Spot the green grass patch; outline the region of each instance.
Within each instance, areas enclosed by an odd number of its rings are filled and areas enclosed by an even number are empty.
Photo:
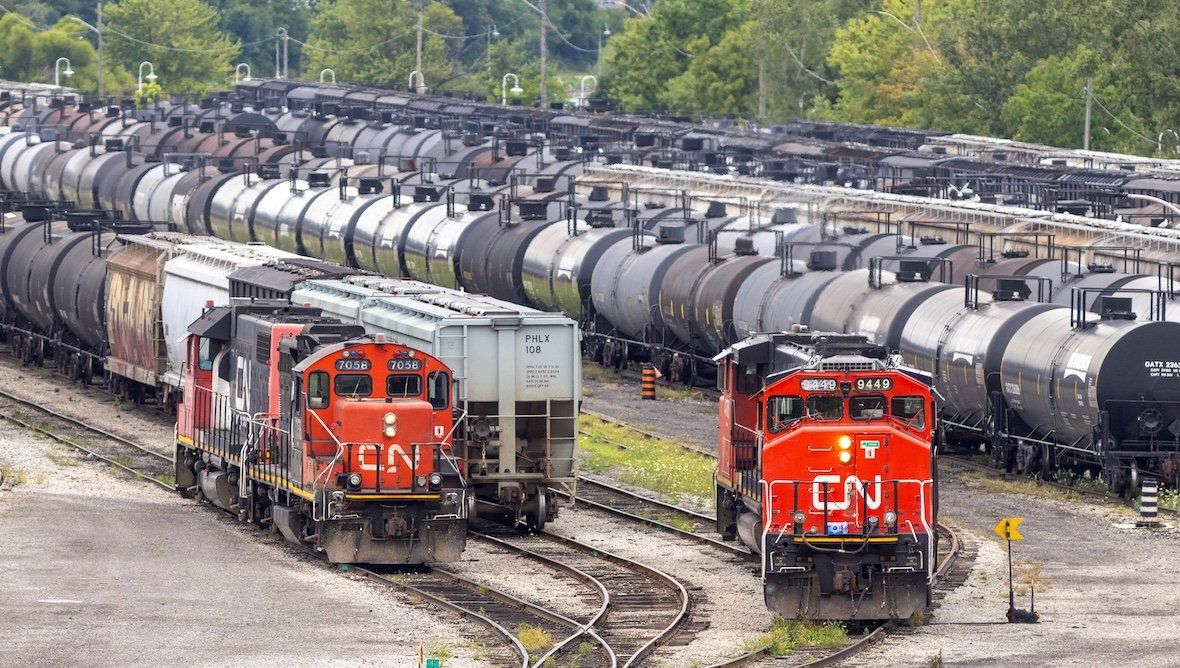
[[[582,433],[579,439],[583,465],[590,471],[597,473],[609,473],[626,483],[672,497],[695,496],[708,501],[714,494],[713,481],[715,460],[700,454],[686,450],[675,443],[664,439],[647,437],[633,430],[587,415],[581,415],[579,427]]]
[[[804,620],[787,620],[777,616],[773,621],[769,630],[758,637],[745,643],[744,648],[747,652],[763,651],[772,656],[781,657],[801,648],[835,648],[849,643],[846,630],[838,623],[820,623]]]
[[[520,625],[517,630],[517,636],[525,650],[532,654],[536,653],[549,648],[553,645],[553,641],[549,634],[539,627],[525,623]]]
[[[173,474],[164,473],[158,476],[157,479],[167,485],[175,486],[175,478]]]
[[[0,460],[0,485],[5,485],[12,488],[29,483],[29,476],[27,471],[16,467],[9,462],[4,460]]]
[[[48,459],[56,465],[62,467],[73,467],[81,465],[79,461],[68,453],[52,450],[46,450],[45,454]]]
[[[973,471],[964,471],[959,474],[963,480],[977,485],[989,491],[1006,493],[1019,494],[1041,498],[1063,500],[1086,500],[1081,488],[1076,490],[1043,484],[1036,480],[1024,478],[1004,479],[996,477],[992,474]]]
[[[1158,503],[1159,507],[1168,508],[1174,510],[1180,510],[1180,490],[1168,487],[1161,487],[1158,496]]]

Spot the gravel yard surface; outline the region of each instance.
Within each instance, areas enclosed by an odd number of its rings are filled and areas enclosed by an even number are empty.
[[[597,412],[687,445],[716,454],[717,423],[717,401],[700,392],[657,381],[657,400],[640,400],[638,379],[615,376],[595,365],[584,364],[582,408]]]
[[[998,493],[949,471],[943,476],[941,513],[971,533],[961,537],[979,542],[979,552],[966,583],[950,593],[935,612],[932,623],[906,634],[896,635],[844,664],[848,666],[921,666],[939,655],[946,666],[1180,666],[1180,588],[1176,584],[1176,566],[1180,561],[1180,533],[1174,530],[1153,531],[1115,528],[1114,524],[1132,518],[1130,510],[1091,503],[1031,497],[1017,493]],[[1037,625],[1007,624],[1005,618],[1008,598],[1006,545],[991,532],[997,521],[1006,516],[1024,517],[1020,530],[1027,540],[1013,544],[1019,581],[1021,571],[1039,567],[1045,583],[1036,592],[1036,607],[1042,621]],[[1017,600],[1017,608],[1029,608],[1028,596]]]
[[[579,579],[495,545],[469,540],[461,562],[444,566],[447,570],[573,619],[587,619],[597,611],[602,602],[600,593]]]
[[[573,509],[564,507],[557,520],[547,526],[546,531],[572,538],[658,569],[677,579],[696,599],[698,607],[694,610],[691,623],[707,622],[707,626],[682,646],[666,646],[657,650],[652,656],[650,665],[678,668],[696,665],[707,665],[742,654],[743,642],[757,637],[769,626],[772,616],[763,606],[760,580],[755,565],[736,561],[728,555],[665,533],[655,532],[601,513],[580,508]]]
[[[430,654],[450,655],[447,667],[484,665],[474,641],[461,630],[468,623],[355,576],[339,573],[283,544],[281,539],[240,524],[225,515],[80,458],[71,450],[6,423],[0,423],[0,465],[5,481],[0,487],[0,576],[4,584],[0,620],[0,666],[151,666],[179,664],[232,666],[313,665],[415,666],[420,645]]]
[[[86,388],[59,376],[48,373],[48,369],[34,369],[22,367],[6,355],[0,355],[0,387],[22,398],[35,400],[43,407],[78,419],[82,419],[95,426],[132,440],[163,453],[170,454],[174,451],[174,420],[153,407],[129,405],[96,388]]]

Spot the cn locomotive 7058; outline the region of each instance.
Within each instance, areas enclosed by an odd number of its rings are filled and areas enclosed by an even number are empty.
[[[783,616],[831,620],[871,620],[908,617],[928,607],[936,550],[936,405],[929,375],[903,367],[886,349],[860,336],[802,332],[756,335],[725,350],[717,358],[721,372],[717,513],[718,531],[727,539],[739,539],[761,556],[766,606]]]
[[[215,504],[261,526],[273,526],[289,540],[324,552],[331,562],[397,564],[456,561],[464,547],[469,507],[461,463],[452,456],[452,370],[431,355],[366,334],[362,327],[323,316],[319,309],[276,303],[241,303],[209,308],[189,328],[177,426],[176,485],[185,494],[201,493]]]

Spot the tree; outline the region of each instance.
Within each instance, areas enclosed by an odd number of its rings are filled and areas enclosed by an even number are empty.
[[[105,37],[109,57],[129,71],[136,71],[141,61],[151,62],[163,90],[174,93],[201,94],[224,87],[231,76],[239,49],[238,44],[217,28],[220,18],[216,10],[199,0],[121,0],[114,4],[104,6],[104,18],[108,29]]]
[[[316,4],[311,21],[311,35],[304,56],[308,73],[317,73],[323,68],[333,68],[339,79],[381,85],[407,85],[409,77],[416,65],[417,1],[406,0],[325,0]],[[463,71],[453,54],[462,46],[457,40],[448,40],[438,35],[459,35],[462,25],[457,15],[441,2],[424,3],[423,75],[428,86],[436,87]]]
[[[50,29],[38,32],[23,17],[10,13],[0,18],[0,42],[6,46],[0,52],[0,78],[18,81],[39,81],[52,82],[57,59],[63,57],[69,58],[70,69],[76,74],[68,78],[62,77],[61,84],[89,93],[97,92],[97,55],[93,47],[81,37],[86,29],[76,22],[64,19]],[[106,90],[117,93],[129,87],[131,79],[125,70],[107,62],[105,72]]]
[[[757,21],[751,21],[725,33],[716,45],[706,48],[704,43],[694,44],[696,54],[683,73],[667,82],[667,86],[662,98],[671,109],[684,113],[701,111],[713,115],[728,115],[751,116],[757,111],[757,67],[752,65],[756,60],[754,37],[758,29]]]
[[[210,4],[220,13],[220,29],[234,37],[241,45],[240,60],[249,64],[254,76],[269,76],[273,70],[275,39],[279,28],[286,28],[293,40],[288,43],[288,65],[292,77],[297,76],[302,70],[302,46],[298,43],[307,41],[311,11],[309,2],[305,0],[211,0]]]
[[[744,24],[749,8],[745,0],[662,0],[655,4],[651,18],[635,17],[624,22],[624,34],[611,39],[604,53],[605,73],[603,88],[607,96],[629,109],[640,107],[664,107],[671,101],[682,104],[690,87],[687,79],[680,82],[681,91],[670,101],[667,91],[668,83],[686,72],[692,59],[702,55],[721,41],[727,32]]]

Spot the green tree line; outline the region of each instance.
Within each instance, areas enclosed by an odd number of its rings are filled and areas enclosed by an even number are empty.
[[[606,51],[606,94],[625,107],[759,118],[767,122],[808,118],[917,127],[1000,136],[1069,147],[1082,145],[1087,79],[1092,79],[1093,107],[1091,146],[1110,150],[1175,153],[1178,141],[1169,131],[1180,130],[1180,31],[1180,14],[1171,0],[848,0],[658,0],[650,18],[633,17]]]

